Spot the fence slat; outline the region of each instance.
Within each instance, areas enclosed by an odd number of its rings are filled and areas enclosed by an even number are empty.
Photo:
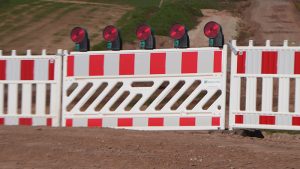
[[[36,114],[39,115],[44,115],[46,112],[46,84],[37,84],[36,89]]]
[[[299,105],[300,101],[300,78],[296,78],[295,83],[295,112],[296,112],[300,113],[300,103]]]
[[[21,110],[21,114],[24,115],[29,115],[31,114],[32,106],[32,85],[30,84],[22,84],[22,97]]]
[[[271,112],[272,110],[272,106],[273,90],[273,79],[269,77],[265,77],[267,78],[263,78],[262,95],[262,111],[264,111]]]
[[[279,85],[278,102],[278,112],[289,112],[289,102],[290,86],[290,79],[288,78],[280,78],[279,81]]]
[[[9,84],[8,87],[8,114],[13,115],[17,115],[18,109],[18,85],[16,84]]]

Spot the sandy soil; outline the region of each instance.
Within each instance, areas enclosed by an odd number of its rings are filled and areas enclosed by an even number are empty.
[[[270,135],[263,139],[246,137],[225,133],[187,132],[145,132],[105,129],[86,129],[70,128],[66,129],[52,128],[0,127],[0,162],[1,168],[103,168],[107,169],[114,168],[168,168],[172,169],[177,168],[282,168],[298,168],[300,164],[300,135]]]
[[[245,24],[249,25],[253,35],[248,38],[253,39],[257,45],[261,45],[265,44],[265,40],[271,40],[271,44],[282,45],[284,40],[289,40],[290,44],[295,45],[295,44],[299,45],[300,39],[300,12],[296,8],[292,1],[293,0],[252,0],[250,8],[245,9],[243,20]]]

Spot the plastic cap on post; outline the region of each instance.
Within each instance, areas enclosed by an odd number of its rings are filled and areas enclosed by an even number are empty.
[[[169,33],[171,38],[173,39],[177,39],[177,40],[182,38],[185,34],[186,33],[186,29],[185,26],[178,24],[176,24],[172,26]]]
[[[111,25],[110,25],[106,27],[105,28],[103,31],[103,38],[106,40],[104,41],[112,42],[116,40],[119,35],[118,30],[117,28]]]
[[[145,24],[144,24],[142,25],[141,25],[137,28],[136,33],[137,38],[140,40],[146,40],[151,36],[152,32],[151,27]]]
[[[218,34],[220,30],[220,25],[217,23],[213,21],[211,21],[207,23],[204,28],[204,32],[205,36],[207,36],[209,38],[215,38]]]
[[[79,43],[83,41],[86,35],[86,33],[84,29],[80,27],[76,27],[72,29],[71,34],[71,40],[76,43]]]

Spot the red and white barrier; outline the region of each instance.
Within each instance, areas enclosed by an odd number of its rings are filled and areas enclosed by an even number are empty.
[[[41,126],[59,126],[60,120],[60,109],[61,79],[62,63],[60,55],[47,55],[45,50],[41,55],[32,55],[30,50],[28,50],[27,55],[21,56],[16,54],[16,51],[12,51],[12,56],[4,56],[0,55],[0,125],[18,125]]]
[[[219,128],[221,123],[219,115],[215,117],[195,116],[180,117],[178,116],[162,116],[156,115],[158,116],[143,116],[145,117],[140,116],[134,117],[136,116],[110,117],[106,117],[100,118],[96,116],[87,118],[87,117],[81,118],[83,117],[67,118],[64,125],[67,127],[117,127],[133,129],[156,130],[166,130],[168,127],[174,130],[178,130],[182,129],[187,130],[191,129],[194,130],[197,128],[200,130],[205,127],[210,128],[214,126]]]
[[[213,48],[168,49],[146,50],[102,51],[76,52],[53,55],[46,55],[45,51],[40,56],[33,56],[29,50],[25,56],[18,56],[14,50],[11,56],[2,56],[0,51],[0,125],[58,126],[75,127],[106,127],[145,130],[214,130],[225,129],[226,77],[226,69],[227,49],[225,45],[223,49]],[[300,130],[300,47],[288,47],[286,40],[283,46],[271,46],[268,40],[266,46],[256,46],[250,41],[249,46],[237,46],[234,40],[231,45],[232,49],[230,105],[229,129],[240,128],[267,129]],[[61,79],[62,69],[62,55],[64,55],[63,80]],[[63,101],[59,100],[62,92]],[[61,90],[62,80],[64,85]],[[62,103],[62,113],[60,108]]]
[[[226,63],[227,49],[225,45],[223,50],[216,48],[167,49],[151,50],[105,51],[100,52],[96,51],[86,52],[72,52],[64,61],[63,113],[62,126],[87,127],[91,126],[150,130],[211,130],[224,129],[225,119],[225,97],[226,75]],[[143,84],[151,84],[147,86],[134,86],[138,83]],[[193,103],[194,107],[187,107]]]
[[[131,75],[143,75],[168,74],[199,74],[220,73],[222,70],[222,50],[203,50],[191,49],[189,50],[163,50],[159,51],[159,50],[148,52],[135,50],[129,51],[124,51],[117,53],[108,51],[106,52],[72,53],[67,59],[67,76],[81,77],[96,76],[108,76]]]
[[[232,53],[231,74],[230,108],[230,128],[243,128],[266,129],[275,129],[300,130],[300,108],[299,104],[300,100],[300,47],[289,47],[286,40],[283,46],[270,46],[270,41],[267,41],[266,46],[253,46],[253,42],[251,40],[248,46],[236,46],[236,42],[234,40],[231,45],[236,47],[238,51],[238,55]],[[245,107],[241,108],[244,103]]]

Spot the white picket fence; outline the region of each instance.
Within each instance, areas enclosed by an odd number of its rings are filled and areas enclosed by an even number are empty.
[[[140,50],[73,52],[60,51],[55,55],[47,55],[44,50],[41,55],[32,55],[29,50],[25,56],[17,55],[15,50],[10,56],[2,56],[0,51],[0,125],[60,126],[69,127],[107,127],[146,130],[221,130],[225,129],[227,54],[227,45],[223,49],[215,48],[203,48]],[[300,47],[290,47],[286,40],[282,46],[271,46],[270,41],[266,41],[266,46],[253,46],[253,42],[249,41],[249,46],[237,46],[235,40],[230,44],[231,52],[231,68],[229,122],[229,129],[267,129],[300,130]]]
[[[288,42],[285,40],[283,46],[271,46],[270,41],[266,41],[266,46],[253,46],[253,41],[249,41],[249,46],[236,46],[236,42],[234,40],[232,44],[239,51],[237,55],[232,52],[231,75],[230,106],[230,128],[243,128],[266,129],[300,130],[300,51],[300,47],[296,47],[288,46]]]
[[[32,55],[30,50],[28,50],[26,55],[17,55],[16,51],[12,51],[11,56],[2,56],[2,51],[0,57],[0,124],[7,125],[18,125],[41,126],[60,126],[61,90],[62,52],[59,50],[57,55],[47,55],[45,49],[41,55]]]

